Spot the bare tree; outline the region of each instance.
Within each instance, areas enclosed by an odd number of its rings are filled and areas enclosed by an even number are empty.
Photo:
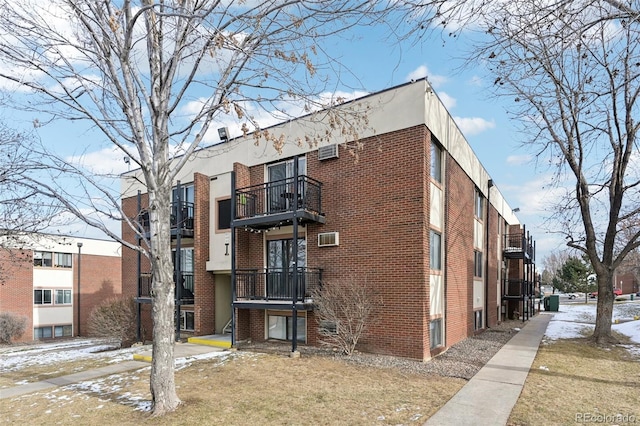
[[[598,277],[597,319],[593,337],[598,344],[610,341],[613,303],[612,280],[614,272],[628,254],[640,247],[640,229],[637,225],[640,211],[638,153],[638,96],[640,92],[640,25],[636,19],[617,19],[610,2],[570,2],[553,9],[540,9],[546,4],[533,0],[521,0],[506,4],[498,10],[475,59],[488,62],[490,72],[494,75],[497,92],[514,100],[514,113],[530,143],[538,147],[538,161],[555,168],[556,185],[567,188],[565,197],[556,203],[553,217],[566,237],[568,245],[587,256]]]
[[[226,2],[202,0],[117,0],[1,1],[0,78],[18,94],[23,108],[37,112],[39,125],[58,118],[88,122],[140,169],[137,175],[146,188],[149,200],[150,236],[141,247],[132,246],[85,211],[96,208],[107,217],[121,218],[136,230],[137,226],[114,207],[117,197],[81,169],[61,158],[46,154],[49,173],[81,175],[84,189],[93,184],[111,207],[98,206],[91,200],[81,209],[55,179],[44,180],[25,173],[23,182],[32,190],[51,195],[78,216],[135,250],[141,250],[150,259],[152,272],[153,360],[150,383],[154,416],[175,410],[181,403],[175,388],[173,361],[174,347],[174,291],[170,237],[170,197],[175,178],[216,122],[235,116],[243,133],[252,132],[257,141],[266,141],[279,151],[286,138],[261,129],[256,111],[274,111],[280,121],[294,114],[310,112],[341,103],[341,99],[321,96],[335,91],[339,76],[335,77],[338,62],[324,51],[322,41],[354,27],[380,20],[389,4],[381,2],[339,0],[283,1],[278,0]],[[357,128],[349,120],[333,118],[325,136],[310,135],[297,143],[318,144],[333,132],[358,147]]]
[[[321,337],[321,343],[339,350],[346,355],[352,355],[358,343],[372,320],[373,315],[378,305],[378,298],[373,289],[365,280],[353,277],[326,283],[312,295],[315,308],[315,313]]]

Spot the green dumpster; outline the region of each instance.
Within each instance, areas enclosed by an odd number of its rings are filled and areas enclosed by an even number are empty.
[[[541,300],[543,300],[543,304],[545,312],[550,310],[549,303],[550,298],[546,296]]]
[[[634,296],[633,292],[630,296],[630,300],[633,301],[634,300]]]
[[[559,295],[551,295],[547,298],[549,298],[549,311],[556,312],[560,311],[559,310]]]

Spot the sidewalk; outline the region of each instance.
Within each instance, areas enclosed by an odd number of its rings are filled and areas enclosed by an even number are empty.
[[[439,426],[496,425],[506,425],[511,412],[518,399],[548,324],[554,314],[541,313],[532,319],[506,344],[495,355],[469,382],[426,422],[424,426]]]
[[[138,369],[148,367],[151,360],[151,350],[144,350],[139,354],[133,354],[133,361],[127,361],[99,368],[84,371],[64,376],[49,379],[8,388],[0,389],[0,399],[11,398],[27,394],[41,391],[60,386],[64,386],[96,378]],[[223,351],[224,349],[211,346],[202,345],[187,343],[177,343],[174,348],[174,358],[184,358],[207,353]]]

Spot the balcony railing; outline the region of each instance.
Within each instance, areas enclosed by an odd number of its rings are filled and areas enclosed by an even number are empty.
[[[507,297],[517,297],[530,296],[534,295],[534,283],[531,281],[519,279],[503,279],[503,295]]]
[[[299,210],[305,210],[317,214],[321,214],[321,182],[304,175],[298,177],[296,195],[296,182],[294,177],[239,189],[235,191],[236,203],[235,219],[240,219]]]
[[[193,273],[187,272],[182,272],[182,280],[176,280],[176,297],[177,295],[177,287],[180,281],[182,285],[181,292],[181,300],[183,304],[188,303],[193,303],[194,299],[194,278]],[[139,287],[139,297],[144,298],[151,298],[152,278],[150,273],[145,273],[140,276],[138,281]]]
[[[531,236],[527,237],[524,233],[520,232],[515,234],[505,234],[504,241],[504,251],[510,253],[522,252],[532,259],[534,253],[534,249],[533,240]]]
[[[311,268],[297,268],[297,285],[294,289],[293,278],[295,273],[293,269],[269,269],[265,271],[246,269],[236,270],[235,276],[236,280],[236,299],[249,300],[281,300],[301,302],[312,295],[314,291],[321,288],[321,280],[322,270]]]
[[[171,205],[170,220],[171,229],[174,230],[179,229],[193,231],[194,227],[194,203],[188,202],[173,202]],[[138,216],[138,222],[143,231],[149,232],[150,226],[149,212],[143,209]]]

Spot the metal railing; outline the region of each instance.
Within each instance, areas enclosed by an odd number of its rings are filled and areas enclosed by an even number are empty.
[[[296,182],[294,178],[289,178],[238,189],[235,192],[236,202],[235,219],[240,219],[263,215],[280,213],[302,209],[319,214],[321,213],[321,182],[307,176],[303,175],[298,177],[296,194]]]
[[[194,203],[189,202],[171,203],[170,222],[171,229],[194,230]],[[150,225],[149,212],[146,210],[142,210],[138,215],[137,221],[142,230],[148,232],[150,229]]]
[[[533,257],[534,249],[533,238],[524,234],[523,231],[519,233],[511,234],[504,234],[504,251],[512,253],[517,252],[522,252],[526,254],[530,257]]]
[[[317,290],[321,288],[322,269],[314,268],[298,268],[296,272],[292,269],[270,269],[261,271],[256,269],[240,269],[235,271],[236,299],[263,300],[284,300],[300,302],[309,297]],[[297,284],[294,289],[293,278],[297,272]]]
[[[194,277],[193,273],[187,272],[182,272],[182,280],[176,280],[176,296],[177,294],[177,287],[181,281],[182,286],[181,291],[181,302],[194,302]],[[152,275],[149,273],[143,273],[138,279],[139,290],[138,297],[145,298],[151,298],[152,280]]]

